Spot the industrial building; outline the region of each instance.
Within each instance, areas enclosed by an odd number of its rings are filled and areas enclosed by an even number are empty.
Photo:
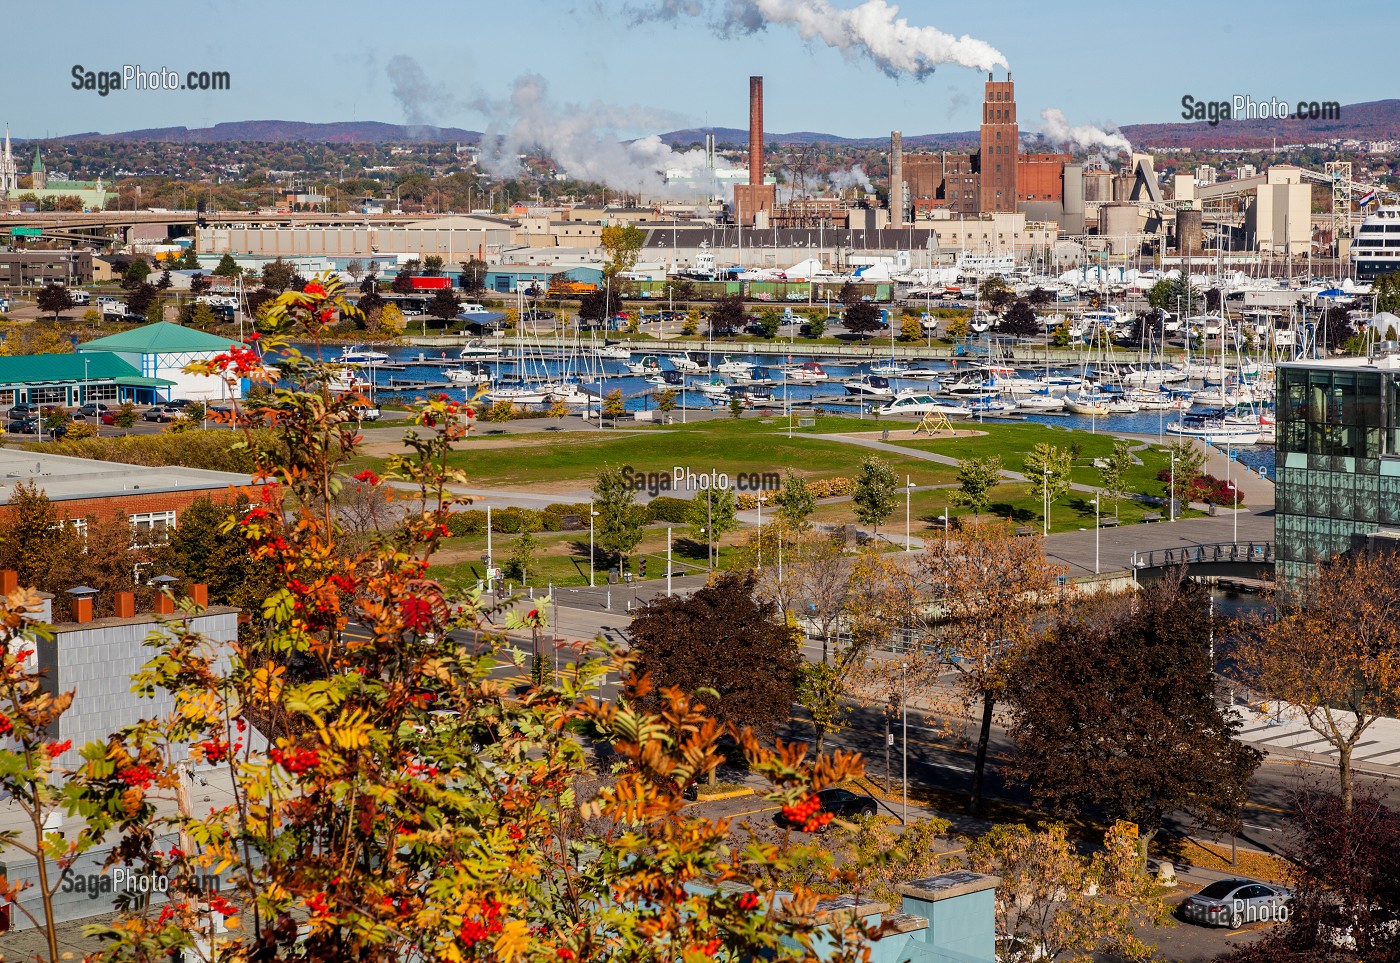
[[[0,250],[0,286],[40,286],[52,283],[67,285],[89,284],[93,281],[93,256],[89,251],[67,250]]]
[[[168,322],[161,321],[149,324],[81,344],[77,347],[78,357],[105,356],[117,358],[134,368],[147,381],[169,389],[177,397],[203,401],[228,401],[242,397],[239,383],[230,384],[219,376],[188,373],[183,369],[193,363],[206,361],[237,346],[234,340]]]

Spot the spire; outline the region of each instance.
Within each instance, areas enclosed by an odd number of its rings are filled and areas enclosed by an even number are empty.
[[[32,173],[44,173],[45,169],[40,154],[40,148],[36,146],[35,158],[31,170]]]
[[[4,147],[4,152],[3,156],[8,161],[11,157],[11,148],[10,133],[8,125],[6,123]]]

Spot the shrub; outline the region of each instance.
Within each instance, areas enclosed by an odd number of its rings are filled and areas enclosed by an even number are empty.
[[[670,496],[658,496],[650,500],[647,506],[649,516],[652,521],[661,521],[676,524],[683,524],[687,522],[691,503],[689,499],[683,499]]]
[[[486,528],[486,512],[479,510],[467,510],[451,513],[447,520],[448,529],[452,536],[459,537],[479,535],[484,533]]]

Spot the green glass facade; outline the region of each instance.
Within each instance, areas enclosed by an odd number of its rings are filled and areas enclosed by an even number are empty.
[[[1400,367],[1388,367],[1389,358],[1373,364],[1337,364],[1298,362],[1280,365],[1277,372],[1276,509],[1276,574],[1282,582],[1306,576],[1311,565],[1364,543],[1368,536],[1380,530],[1400,527]]]

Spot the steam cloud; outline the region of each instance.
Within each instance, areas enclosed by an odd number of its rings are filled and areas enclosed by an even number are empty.
[[[626,143],[621,136],[627,131],[677,124],[674,115],[641,107],[619,107],[598,102],[577,104],[552,101],[546,81],[538,75],[529,74],[516,78],[510,95],[505,101],[479,100],[472,105],[488,117],[488,127],[482,139],[479,161],[483,169],[495,177],[512,177],[522,170],[520,155],[537,149],[571,177],[604,184],[615,189],[673,196],[695,193],[697,189],[712,194],[714,185],[706,181],[704,150],[676,151],[654,134]],[[693,186],[667,185],[665,175],[668,170],[691,180]]]
[[[1132,147],[1127,138],[1118,131],[1109,132],[1092,125],[1070,125],[1062,111],[1056,108],[1046,108],[1041,113],[1043,134],[1050,141],[1087,150],[1106,150],[1118,153],[1131,153]]]
[[[858,188],[867,192],[873,192],[874,188],[867,174],[861,165],[856,165],[848,170],[839,170],[833,171],[828,175],[827,179],[831,187],[839,193],[852,188]]]
[[[753,33],[775,24],[793,27],[805,41],[819,40],[851,57],[864,56],[893,79],[908,75],[923,81],[939,66],[947,64],[983,70],[1009,66],[1005,56],[985,42],[966,35],[956,37],[929,26],[913,26],[900,13],[899,7],[884,0],[867,0],[854,8],[838,9],[825,0],[727,0],[717,28],[721,34]],[[633,10],[634,20],[672,20],[684,16],[698,16],[701,6],[698,0],[661,0],[645,11]]]
[[[385,69],[390,82],[392,95],[402,109],[406,124],[413,126],[427,126],[435,123],[441,118],[459,109],[462,105],[452,93],[446,84],[430,82],[422,68],[414,58],[404,55],[396,55],[387,62]]]

